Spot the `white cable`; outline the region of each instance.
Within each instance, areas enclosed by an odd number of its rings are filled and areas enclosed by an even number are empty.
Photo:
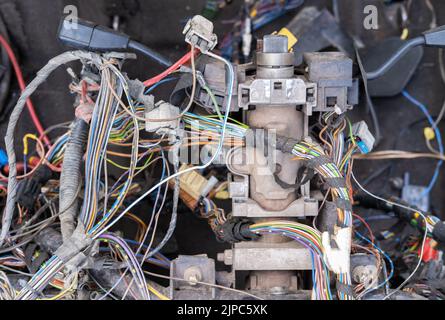
[[[421,265],[423,260],[422,260],[424,253],[426,242],[428,236],[427,223],[427,219],[425,215],[421,212],[407,206],[390,201],[380,197],[372,193],[364,188],[358,181],[352,171],[352,177],[355,182],[363,192],[376,199],[387,203],[391,205],[399,207],[408,210],[412,212],[417,213],[424,219],[425,225],[425,233],[423,239],[421,250],[418,263],[415,269],[405,281],[398,287],[390,293],[383,298],[383,300],[387,300],[389,298],[394,294],[402,289],[412,279],[419,269]]]

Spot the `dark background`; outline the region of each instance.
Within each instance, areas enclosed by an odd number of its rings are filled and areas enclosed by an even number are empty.
[[[146,44],[173,60],[182,56],[187,50],[182,33],[184,23],[189,17],[201,13],[206,2],[202,0],[141,0],[137,1],[129,0],[120,1],[106,0],[10,0],[0,2],[0,10],[4,15],[3,6],[14,2],[20,15],[10,35],[12,43],[18,55],[27,83],[31,80],[39,69],[52,57],[66,50],[56,39],[56,33],[65,5],[74,5],[78,7],[80,17],[110,26],[113,13],[119,13],[123,18],[122,31],[130,35],[136,40]],[[38,91],[32,99],[37,109],[38,114],[45,127],[74,119],[73,98],[67,89],[70,79],[65,70],[61,68]],[[434,49],[426,49],[424,58],[416,74],[407,88],[410,93],[425,104],[433,115],[438,114],[445,99],[445,88],[440,76],[438,64],[438,51]],[[414,121],[424,118],[422,113],[400,96],[389,99],[376,99],[375,103],[382,126],[383,141],[379,149],[391,149],[395,140],[401,131]],[[180,215],[178,231],[176,237],[181,254],[203,253],[203,241],[215,248],[219,246],[215,241],[206,223],[188,215]],[[391,177],[402,177],[405,171],[411,172],[412,184],[427,185],[432,177],[436,162],[429,160],[396,161]],[[415,0],[410,15],[410,30],[413,35],[428,29],[431,19],[431,15],[423,0]],[[137,61],[131,62],[125,67],[131,77],[145,80],[161,72],[162,68],[141,57]],[[423,132],[425,124],[414,127],[405,134],[400,141],[399,148],[412,151],[425,151]],[[222,21],[235,18],[240,11],[242,1],[237,0],[223,10],[216,19],[217,32],[221,39],[228,27]],[[445,206],[445,198],[443,192],[445,177],[442,173],[432,195],[432,207],[440,216]],[[389,162],[383,161],[378,162],[359,162],[355,164],[359,171],[362,180]],[[370,190],[377,192],[393,192],[388,181],[390,177],[387,171],[382,177],[369,185]],[[277,30],[284,26],[296,15],[296,11],[289,14],[260,31],[257,35],[267,34]],[[374,42],[382,37],[394,34],[398,35],[399,30],[388,30],[381,34],[375,31],[357,30],[365,39],[369,38]],[[35,130],[26,111],[17,131],[17,138]],[[438,25],[445,24],[445,0],[431,0],[437,12]],[[353,119],[365,118],[371,124],[363,106],[359,106],[350,114]],[[330,6],[332,1],[324,0],[306,0],[306,5]],[[0,136],[4,136],[7,123],[0,123]],[[351,11],[356,0],[338,0],[351,4]],[[14,36],[18,31],[23,31],[24,38]]]

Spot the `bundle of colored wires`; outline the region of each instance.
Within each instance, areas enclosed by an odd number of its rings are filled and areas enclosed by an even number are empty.
[[[297,158],[297,159],[310,161],[321,157],[324,159],[329,159],[321,148],[313,144],[306,142],[302,142],[294,146],[293,153]],[[338,180],[342,180],[346,182],[340,170],[335,163],[331,162],[321,163],[314,168],[324,179],[330,179],[333,181]],[[338,187],[332,186],[331,191],[334,203],[338,199],[346,203],[352,204],[352,199],[345,183],[345,187]],[[338,222],[341,227],[351,228],[353,223],[352,212],[338,207]],[[350,273],[343,274],[337,274],[339,282],[346,286],[350,286],[352,282]],[[354,299],[350,296],[339,290],[339,296],[342,300],[347,299]]]
[[[0,300],[14,300],[15,294],[15,292],[14,288],[11,284],[7,275],[2,271],[0,271]]]
[[[122,280],[127,272],[131,273],[132,279],[124,298],[128,293],[135,294],[131,290],[132,284],[135,283],[143,299],[150,299],[150,291],[141,268],[145,262],[154,263],[164,267],[169,267],[169,261],[162,258],[156,258],[175,228],[177,209],[174,209],[169,231],[164,239],[156,248],[152,249],[155,239],[159,217],[163,210],[169,188],[167,183],[183,174],[196,170],[204,170],[214,162],[222,151],[226,139],[237,139],[241,144],[243,132],[247,128],[234,121],[229,122],[230,106],[234,88],[235,73],[231,64],[220,57],[209,52],[207,55],[224,63],[227,67],[229,76],[227,110],[223,118],[217,116],[215,121],[212,117],[204,118],[205,124],[198,127],[200,131],[219,140],[217,150],[210,160],[203,165],[194,167],[171,175],[161,144],[165,137],[154,141],[140,141],[140,131],[144,123],[144,110],[135,104],[131,96],[127,79],[117,67],[116,60],[96,55],[94,64],[102,64],[97,66],[100,73],[101,80],[91,121],[85,160],[85,176],[83,202],[79,221],[80,231],[85,233],[85,238],[89,241],[105,241],[111,245],[110,249],[114,256],[127,263],[127,268],[122,274]],[[107,233],[123,217],[132,217],[130,211],[145,198],[157,191],[151,222],[147,225],[143,224],[138,237],[138,249],[133,251],[126,241]],[[32,277],[19,293],[15,299],[24,300],[45,298],[42,292],[59,274],[63,280],[69,277],[61,273],[65,266],[67,257],[63,258],[53,255]],[[138,187],[133,183],[134,177],[159,160],[163,160],[163,167],[161,181],[139,198],[127,205],[125,201],[132,190]],[[118,166],[126,172],[109,188],[107,163],[111,163],[107,156],[112,153],[107,149],[112,145],[125,146],[130,140],[131,154],[129,155],[130,163],[128,167]],[[55,165],[60,164],[67,141],[67,134],[58,139],[55,146],[48,151],[49,162]],[[217,220],[220,224],[225,217],[222,211],[217,210],[211,201],[205,205],[207,213],[216,211]],[[72,290],[73,282],[66,281],[67,287],[53,299],[64,297]],[[186,56],[164,74],[170,74],[189,59]],[[26,233],[37,232],[48,225],[37,223]],[[160,74],[152,84],[148,83],[149,88],[166,77]],[[141,168],[137,168],[137,163],[147,156],[147,161]],[[194,75],[195,69],[193,56],[195,52],[192,48],[190,55]],[[53,223],[55,218],[62,213],[55,213],[46,223]],[[187,109],[183,115],[190,119],[198,117],[191,114],[186,115]],[[149,245],[144,245],[151,231],[152,235]],[[120,281],[118,281],[104,297],[113,291]],[[153,159],[153,154],[160,152],[161,157]],[[48,208],[52,208],[55,202],[48,201]],[[139,154],[139,148],[147,149],[144,153]],[[88,252],[89,246],[81,251]],[[193,92],[190,106],[194,100]],[[109,199],[114,202],[108,204]]]
[[[109,64],[109,69],[105,68],[102,72],[104,78],[102,83],[106,84],[106,90],[100,91],[103,95],[99,94],[98,105],[95,109],[91,126],[86,161],[86,186],[84,204],[81,215],[81,219],[86,227],[88,234],[93,235],[98,233],[100,229],[111,219],[121,206],[127,194],[131,187],[138,159],[139,131],[139,127],[137,119],[133,119],[134,124],[133,147],[131,153],[131,163],[128,178],[119,192],[119,195],[108,211],[103,213],[101,220],[95,225],[98,214],[98,194],[100,187],[101,168],[105,165],[105,151],[108,145],[111,130],[120,105],[116,98],[125,93],[129,102],[131,111],[136,112],[129,94],[129,89],[125,79],[118,69]],[[113,95],[113,81],[117,81],[118,94]],[[102,96],[106,104],[102,108],[100,103]]]
[[[186,128],[191,130],[193,135],[195,133],[204,134],[215,139],[219,139],[221,135],[221,130],[224,124],[223,120],[219,119],[218,117],[212,116],[201,116],[196,114],[190,113],[186,113],[183,119],[184,123],[186,124]],[[249,129],[248,126],[230,118],[231,121],[227,123],[226,132],[226,138],[231,140],[242,141],[246,134]]]
[[[324,260],[322,241],[320,232],[306,225],[293,222],[281,221],[272,221],[263,223],[255,224],[250,227],[251,231],[259,235],[267,235],[274,234],[281,235],[296,241],[302,245],[310,251],[313,263],[313,299],[320,300],[332,300],[332,296],[330,286],[330,277],[328,269]]]
[[[144,274],[136,256],[126,242],[115,236],[110,234],[104,234],[97,239],[102,242],[105,242],[113,246],[118,250],[121,257],[127,264],[128,262],[129,269],[133,276],[136,282],[138,290],[139,288],[141,296],[144,300],[150,300],[150,295],[147,286]]]
[[[101,228],[107,223],[120,208],[126,196],[132,185],[133,178],[136,168],[136,164],[138,155],[139,131],[139,127],[135,118],[135,132],[133,140],[133,145],[131,163],[128,178],[120,189],[115,201],[107,211],[107,204],[106,203],[100,221],[96,222],[97,218],[100,214],[99,196],[101,188],[101,177],[102,171],[106,162],[106,151],[108,144],[111,130],[120,105],[116,98],[125,92],[130,103],[130,108],[134,113],[135,110],[131,103],[128,86],[125,78],[115,66],[109,61],[103,60],[103,66],[101,69],[101,75],[102,79],[99,94],[91,123],[85,169],[86,173],[84,203],[81,214],[81,223],[84,224],[88,237],[98,236]],[[61,271],[65,264],[59,257],[53,256],[34,276],[30,281],[26,287],[25,286],[16,298],[25,300],[34,298],[44,289],[57,273]]]
[[[324,157],[326,156],[325,152],[322,149],[315,145],[307,142],[302,142],[294,146],[293,153],[298,159],[303,160],[313,160],[317,158]],[[344,178],[339,168],[333,163],[326,163],[316,167],[315,169],[323,178],[328,179],[344,179]],[[346,210],[338,209],[339,213],[339,221],[342,225],[347,227],[351,227],[353,222],[352,216],[352,212]],[[352,203],[351,200],[349,191],[345,188],[331,188],[334,198],[334,202],[337,197],[346,202]]]

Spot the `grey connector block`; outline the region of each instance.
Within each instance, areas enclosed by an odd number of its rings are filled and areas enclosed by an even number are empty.
[[[214,27],[213,23],[200,15],[196,15],[190,20],[188,22],[183,32],[185,36],[185,41],[190,44],[199,48],[203,53],[213,50],[216,46],[218,42],[217,36],[214,32]]]
[[[274,35],[265,35],[263,39],[263,53],[287,53],[289,52],[288,43],[288,39],[286,36]]]
[[[444,48],[445,46],[445,26],[441,26],[439,27],[434,29],[426,32],[424,34],[425,41],[425,45],[428,46]]]
[[[353,99],[353,93],[359,88],[355,87],[358,83],[353,81],[353,61],[343,53],[339,52],[317,52],[313,53],[307,53],[303,55],[308,68],[308,80],[317,84],[318,88],[317,106],[314,111],[328,112],[333,111],[343,113],[353,108],[352,104],[357,99]]]
[[[353,125],[352,132],[354,136],[358,137],[365,146],[366,147],[368,152],[370,152],[373,150],[375,143],[375,138],[370,131],[368,126],[364,120]]]

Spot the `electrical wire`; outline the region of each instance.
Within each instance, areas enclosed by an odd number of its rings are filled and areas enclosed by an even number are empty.
[[[4,37],[0,34],[0,43],[6,51],[12,64],[14,70],[16,74],[17,79],[20,88],[22,92],[25,90],[26,86],[23,75],[21,69],[14,52],[9,44]],[[26,102],[28,110],[32,120],[38,132],[42,137],[46,145],[50,147],[51,145],[49,138],[45,135],[45,131],[38,117],[34,106],[31,100],[27,98]]]
[[[416,266],[409,276],[406,279],[399,287],[392,291],[383,298],[383,300],[387,300],[393,295],[404,288],[415,275],[419,269],[422,263],[425,250],[426,241],[428,236],[428,230],[426,230],[424,234],[421,248],[419,256],[419,260]],[[368,195],[375,199],[379,200],[388,204],[402,208],[420,215],[423,219],[426,225],[428,224],[426,216],[421,212],[417,210],[410,207],[393,202],[380,197],[372,193],[363,187],[360,183],[352,172],[352,177],[357,186],[364,192]]]
[[[112,222],[102,231],[106,232],[107,231],[118,222],[120,218],[130,211],[140,202],[156,190],[161,186],[178,177],[187,173],[197,170],[203,170],[210,166],[219,156],[223,148],[225,136],[229,118],[230,110],[234,87],[234,82],[235,76],[234,72],[233,67],[228,61],[210,52],[206,53],[206,54],[213,58],[222,62],[227,66],[229,76],[228,89],[228,94],[226,110],[226,114],[224,120],[223,126],[221,132],[221,138],[216,151],[210,160],[204,165],[196,166],[186,170],[178,172],[163,180],[157,184],[136,200],[129,206]]]

